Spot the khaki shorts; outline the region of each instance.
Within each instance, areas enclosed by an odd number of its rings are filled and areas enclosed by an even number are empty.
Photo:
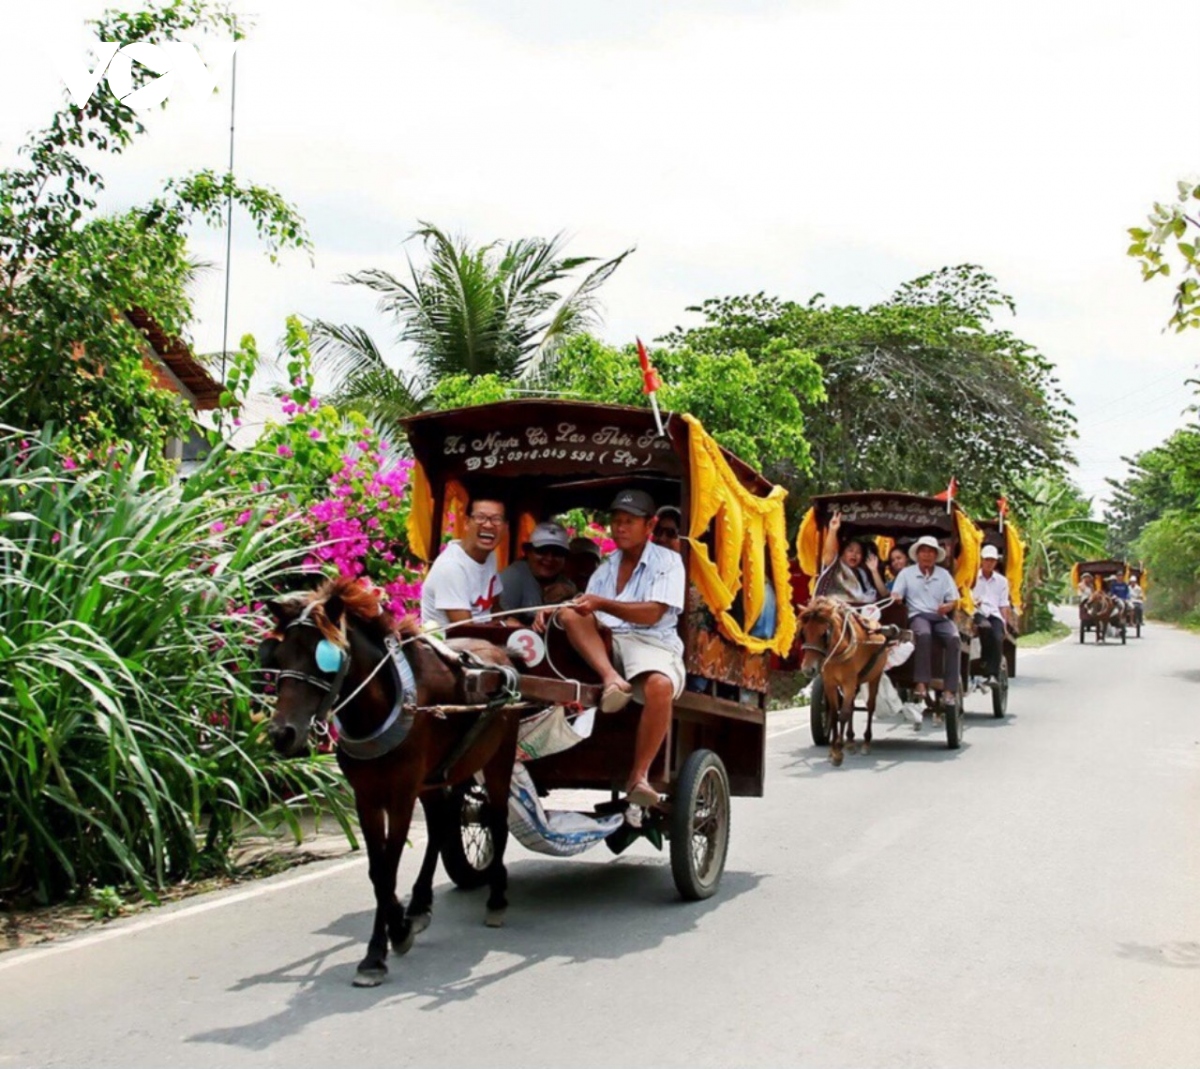
[[[644,688],[639,678],[650,672],[657,672],[666,676],[672,682],[674,689],[673,697],[678,698],[684,690],[686,674],[682,656],[652,637],[629,631],[612,633],[614,666],[633,687],[634,700],[644,702]]]

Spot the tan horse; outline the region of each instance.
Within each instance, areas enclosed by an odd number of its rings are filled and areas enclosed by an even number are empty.
[[[887,637],[883,633],[869,630],[864,620],[846,603],[830,597],[815,597],[802,611],[799,617],[803,655],[801,670],[812,675],[819,667],[827,706],[831,713],[830,760],[835,767],[842,765],[844,742],[854,742],[853,718],[855,697],[862,685],[868,685],[867,722],[862,751],[868,754],[872,737],[872,724],[880,680],[886,666]]]
[[[1104,644],[1106,640],[1108,627],[1113,621],[1114,614],[1118,611],[1117,603],[1111,596],[1099,590],[1094,590],[1081,604],[1081,615],[1085,623],[1093,623],[1097,643]]]

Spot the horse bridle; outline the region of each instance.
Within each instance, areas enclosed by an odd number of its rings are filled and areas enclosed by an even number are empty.
[[[847,608],[843,613],[842,628],[837,640],[830,646],[821,647],[811,643],[802,643],[801,650],[817,653],[822,660],[828,663],[839,645],[843,642],[850,625],[851,609]],[[834,621],[830,619],[824,633],[827,639],[834,628]]]

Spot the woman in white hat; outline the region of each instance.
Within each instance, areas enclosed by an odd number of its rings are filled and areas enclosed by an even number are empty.
[[[958,630],[951,617],[959,602],[958,590],[950,573],[938,565],[945,560],[946,552],[934,537],[925,534],[910,547],[909,556],[913,563],[899,574],[893,587],[892,597],[905,603],[915,644],[914,667],[915,690],[917,697],[926,697],[928,684],[932,681],[932,649],[935,636],[943,647],[943,670],[941,674],[945,688],[943,699],[947,704],[953,703],[959,686],[960,642]]]

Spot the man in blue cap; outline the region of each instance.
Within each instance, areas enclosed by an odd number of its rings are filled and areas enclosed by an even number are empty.
[[[634,697],[644,705],[636,737],[633,766],[626,786],[629,802],[647,807],[660,800],[649,781],[649,769],[667,734],[674,700],[682,692],[686,677],[677,622],[685,604],[686,578],[681,555],[651,541],[656,522],[654,501],[644,490],[622,490],[611,503],[611,536],[617,547],[591,576],[586,591],[557,615],[575,649],[599,675],[603,686],[601,712],[617,712]],[[600,625],[612,631],[613,656],[610,661],[600,632]]]

